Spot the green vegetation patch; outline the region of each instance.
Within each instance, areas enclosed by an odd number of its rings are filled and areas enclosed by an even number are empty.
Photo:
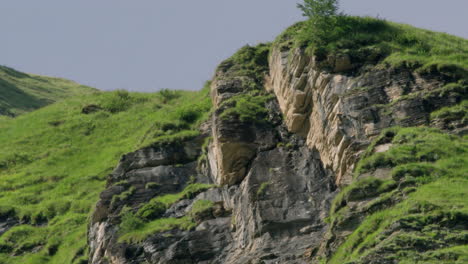
[[[181,218],[161,218],[148,223],[142,224],[141,225],[137,224],[131,226],[128,230],[129,232],[124,234],[119,238],[119,242],[135,243],[139,243],[145,240],[149,236],[157,233],[174,229],[187,230],[194,228],[196,224],[190,216],[185,216]],[[134,221],[139,221],[137,220],[131,220]]]
[[[232,56],[228,59],[224,61],[218,66],[218,70],[222,71],[231,78],[240,76],[247,77],[252,80],[247,86],[254,90],[263,90],[263,83],[265,75],[269,69],[268,58],[271,46],[270,44],[260,44],[254,47],[247,45],[240,49]]]
[[[184,199],[191,199],[193,198],[200,193],[209,189],[215,187],[215,185],[209,184],[194,183],[189,185],[182,191],[182,192],[174,194],[169,194],[157,197],[151,201],[163,203],[166,207],[168,207],[177,202]]]
[[[122,218],[122,221],[120,225],[120,234],[119,240],[120,242],[135,243],[139,243],[143,241],[148,237],[157,233],[174,229],[187,230],[193,229],[197,225],[196,220],[205,214],[210,213],[214,205],[213,201],[205,200],[198,200],[192,205],[192,209],[186,216],[179,218],[161,218],[150,221],[141,218],[140,210],[135,216],[130,212],[125,213]]]
[[[394,66],[407,66],[418,70],[423,73],[443,73],[450,77],[468,79],[468,40],[463,38],[413,27],[408,25],[399,24],[379,19],[368,17],[359,17],[343,15],[339,15],[331,18],[333,26],[326,34],[319,34],[313,31],[308,21],[298,23],[289,28],[275,39],[274,46],[284,51],[297,47],[305,48],[309,54],[317,56],[317,60],[325,60],[328,55],[346,54],[350,56],[353,63],[387,63]]]
[[[93,92],[65,99],[33,112],[0,121],[0,215],[13,217],[25,223],[20,227],[15,227],[0,237],[0,263],[29,263],[33,264],[48,263],[85,263],[87,256],[86,247],[87,219],[99,197],[99,193],[105,188],[106,177],[118,163],[122,155],[148,145],[165,143],[169,140],[177,142],[197,133],[196,126],[208,117],[211,106],[209,90],[205,88],[199,92],[179,91],[168,91],[149,94],[145,93],[128,93],[123,91],[107,92]],[[99,106],[98,111],[83,113],[83,108],[90,105]],[[175,127],[164,131],[157,126],[162,123]],[[123,193],[114,199],[124,199],[130,193]],[[28,235],[20,235],[18,230],[22,230],[27,229]],[[124,181],[118,185],[128,186]]]
[[[215,185],[196,183],[192,183],[185,188],[182,192],[174,194],[168,194],[154,198],[144,205],[134,214],[128,208],[122,210],[122,215],[119,233],[120,233],[119,241],[131,243],[139,243],[152,234],[177,228],[184,230],[190,229],[196,226],[195,218],[202,214],[213,207],[214,203],[207,200],[197,200],[192,206],[192,210],[185,216],[181,218],[160,218],[171,205],[183,199],[192,199],[200,193],[216,186]]]
[[[136,214],[136,216],[142,219],[147,221],[155,219],[159,217],[173,204],[183,199],[191,199],[200,193],[211,188],[215,187],[215,185],[194,183],[187,186],[182,192],[174,194],[168,194],[154,198],[140,208]]]
[[[197,200],[192,206],[192,208],[189,214],[190,217],[195,220],[199,219],[203,219],[204,215],[210,215],[212,214],[212,210],[215,204],[212,201],[208,200]]]
[[[264,90],[264,80],[269,69],[268,58],[271,44],[260,44],[256,46],[245,46],[238,51],[231,57],[220,64],[217,69],[222,73],[216,77],[222,80],[235,80],[241,82],[241,84],[237,84],[245,90],[224,101],[220,107],[222,110],[220,117],[225,120],[230,120],[232,119],[250,123],[263,124],[267,122],[268,111],[266,107],[267,102],[276,98],[268,93]]]
[[[260,124],[264,124],[268,122],[268,111],[266,107],[266,103],[276,98],[272,95],[259,92],[251,92],[247,93],[241,94],[231,97],[222,104],[228,107],[221,113],[220,117],[225,120],[236,119],[245,122]]]

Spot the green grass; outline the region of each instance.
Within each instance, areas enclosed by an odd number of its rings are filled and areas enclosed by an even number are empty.
[[[207,200],[197,200],[192,206],[191,212],[190,213],[191,215],[195,215],[206,211],[211,209],[214,205],[214,202]]]
[[[194,218],[200,214],[213,207],[214,202],[206,200],[199,200],[194,203],[190,212],[185,216],[181,218],[160,218],[170,206],[183,199],[192,199],[200,193],[216,186],[215,185],[196,183],[192,183],[179,193],[162,195],[154,198],[140,208],[135,214],[128,210],[122,210],[122,215],[119,232],[119,241],[130,243],[139,243],[152,234],[177,228],[184,230],[194,228],[196,225]]]
[[[360,173],[371,172],[377,168],[387,167],[392,169],[392,180],[381,180],[370,177],[358,180],[340,192],[333,202],[330,217],[332,224],[343,220],[343,216],[351,210],[346,206],[348,202],[377,197],[377,203],[400,196],[404,199],[399,203],[385,206],[377,211],[369,211],[364,219],[333,255],[327,263],[346,263],[350,262],[361,263],[365,257],[371,254],[379,254],[378,249],[386,249],[387,257],[395,258],[405,263],[437,263],[437,257],[444,252],[451,252],[452,263],[462,263],[457,261],[468,257],[464,241],[456,227],[465,224],[468,219],[468,204],[466,200],[468,196],[468,142],[466,138],[445,134],[435,129],[422,128],[396,128],[385,131],[377,141],[384,139],[394,144],[389,151],[382,153],[373,153],[370,149],[357,168]],[[406,227],[412,230],[391,235],[387,232],[397,223],[401,225],[400,229]],[[405,192],[406,186],[413,186],[411,192]]]
[[[183,199],[192,199],[198,194],[202,192],[211,188],[215,187],[215,185],[209,184],[194,183],[189,185],[188,185],[182,192],[174,194],[169,194],[157,197],[152,200],[152,201],[161,203],[168,207],[177,202]]]
[[[38,110],[12,119],[0,120],[0,214],[13,216],[24,221],[24,225],[13,228],[0,238],[0,249],[4,244],[7,249],[0,250],[0,263],[14,264],[19,263],[74,263],[87,258],[86,247],[87,219],[101,192],[105,186],[106,177],[117,164],[122,155],[151,144],[165,144],[166,140],[177,141],[198,135],[197,127],[209,114],[211,103],[208,89],[199,92],[173,91],[169,97],[160,93],[151,94],[118,92],[97,92],[69,98]],[[102,110],[91,114],[81,114],[82,107],[93,104],[101,106]],[[169,124],[174,123],[177,127],[166,129],[161,127],[161,123]],[[48,245],[53,242],[56,249],[50,250]]]
[[[236,119],[245,122],[261,124],[264,124],[268,122],[268,111],[265,106],[267,102],[272,100],[275,98],[273,95],[255,92],[251,92],[246,94],[241,94],[234,96],[223,102],[223,105],[229,106],[220,115],[221,118],[227,120],[232,119]]]
[[[198,194],[202,192],[211,188],[215,187],[215,185],[196,183],[192,183],[185,188],[181,192],[174,194],[168,194],[156,197],[151,200],[140,208],[136,214],[136,216],[143,220],[149,221],[155,219],[160,216],[173,204],[183,199],[192,199]]]
[[[318,60],[324,60],[329,54],[348,54],[354,63],[385,63],[395,66],[406,65],[425,73],[429,73],[435,71],[443,73],[451,77],[468,79],[468,40],[447,34],[417,28],[407,25],[395,23],[369,17],[339,16],[333,31],[326,35],[327,39],[316,44],[313,33],[306,21],[297,23],[282,33],[275,41],[273,46],[285,51],[295,47],[305,47],[310,54],[314,54]]]
[[[76,83],[68,80],[23,73],[19,72],[15,70],[4,66],[0,66],[0,116],[4,115],[9,116],[16,116],[45,106],[59,100],[73,96],[78,95],[90,94],[96,91],[95,89],[85,86]]]
[[[140,226],[135,226],[129,232],[124,234],[119,238],[119,242],[136,243],[142,242],[149,236],[153,234],[174,229],[177,228],[183,230],[189,230],[195,227],[197,225],[190,216],[185,216],[181,218],[161,218],[145,224],[143,224]]]
[[[247,79],[242,80],[248,82],[244,84],[244,86],[253,90],[263,90],[263,83],[265,75],[269,69],[268,62],[268,57],[271,46],[270,44],[260,44],[256,46],[251,46],[247,45],[238,50],[235,54],[220,64],[217,70],[227,74],[229,78],[240,77],[247,77]]]
[[[420,165],[425,162],[431,163],[435,166],[439,165],[438,170],[448,170],[458,175],[462,172],[459,168],[460,165],[455,165],[459,162],[464,159],[467,150],[468,144],[464,139],[456,136],[442,133],[436,129],[426,128],[393,128],[386,131],[382,134],[386,134],[391,131],[394,135],[390,142],[395,145],[388,151],[380,153],[376,153],[364,158],[357,164],[356,175],[374,170],[377,168],[393,168],[393,170],[399,170],[401,166],[413,163],[417,163]],[[452,163],[455,167],[451,168]],[[371,151],[366,152],[371,154]]]
[[[197,226],[195,218],[196,219],[198,215],[202,215],[205,211],[211,210],[214,205],[213,201],[205,200],[198,200],[192,205],[192,209],[186,216],[179,218],[161,218],[150,221],[146,221],[138,216],[138,212],[135,216],[130,212],[126,212],[123,216],[119,231],[120,235],[119,240],[120,242],[135,243],[139,243],[143,241],[149,236],[157,233],[174,229],[189,230]],[[170,200],[174,202],[174,199]]]

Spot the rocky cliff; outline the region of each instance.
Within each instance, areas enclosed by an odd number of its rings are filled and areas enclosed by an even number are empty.
[[[466,119],[456,121],[430,114],[444,107],[460,104],[467,97],[466,84],[459,76],[450,76],[441,71],[419,72],[408,66],[392,66],[382,63],[379,56],[375,56],[365,63],[358,63],[348,54],[321,56],[310,55],[300,48],[286,49],[261,45],[257,47],[246,47],[220,65],[211,84],[213,108],[211,117],[200,127],[201,135],[180,142],[158,143],[125,155],[109,178],[106,190],[102,193],[89,225],[90,264],[125,263],[302,263],[334,261],[334,255],[369,214],[402,202],[409,192],[402,187],[419,186],[403,181],[384,182],[392,176],[389,167],[364,170],[356,167],[361,158],[389,152],[402,142],[393,141],[399,133],[384,130],[391,127],[435,126],[455,136],[466,132]],[[374,251],[357,263],[395,263],[395,259],[388,260],[389,251]],[[458,215],[453,222],[440,226],[447,232],[466,230],[465,215]],[[355,183],[369,178],[377,179],[378,184],[362,186]],[[401,226],[393,226],[387,237],[405,229]],[[440,248],[464,244],[462,237],[460,242],[435,247]],[[381,194],[390,194],[391,198],[382,203]],[[440,224],[436,218],[422,226]],[[367,247],[373,249],[381,245],[377,243]],[[343,207],[348,211],[337,216]],[[381,232],[379,242],[386,238]]]

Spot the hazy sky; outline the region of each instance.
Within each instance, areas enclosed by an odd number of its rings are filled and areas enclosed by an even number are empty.
[[[271,40],[288,26],[302,19],[295,0],[77,0],[1,0],[0,15],[0,64],[8,66],[27,72],[66,78],[101,89],[125,89],[137,91],[155,91],[161,88],[182,89],[200,89],[206,79],[210,79],[217,64],[247,43],[252,44]],[[446,32],[468,38],[468,0],[341,0],[342,11],[348,14],[369,15],[439,31]]]

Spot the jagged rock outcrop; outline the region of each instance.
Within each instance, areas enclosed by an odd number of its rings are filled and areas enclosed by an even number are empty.
[[[264,87],[257,88],[258,80],[228,64],[219,68],[210,88],[214,107],[212,117],[203,125],[201,136],[180,142],[151,146],[126,155],[109,178],[107,189],[102,193],[92,218],[89,229],[90,264],[157,263],[310,263],[317,253],[324,255],[336,248],[341,240],[331,239],[332,234],[326,222],[333,197],[338,193],[337,187],[351,182],[351,173],[361,153],[383,129],[393,126],[414,126],[431,124],[430,113],[434,110],[466,99],[466,93],[445,87],[452,80],[444,77],[418,74],[405,67],[396,68],[370,65],[356,67],[349,56],[337,56],[320,61],[315,57],[306,55],[302,50],[282,51],[273,48],[269,61],[269,71]],[[147,205],[168,194],[184,194],[161,209],[151,212],[152,219],[137,230],[137,237],[121,240],[126,235],[122,230],[124,214],[137,215]],[[154,228],[154,221],[168,221],[183,218],[187,225],[175,224]],[[194,184],[211,184],[188,194],[184,192]],[[195,210],[201,202],[210,206],[200,211]],[[391,146],[383,144],[377,151],[386,151]],[[330,70],[323,70],[323,64],[328,64]],[[151,224],[155,231],[149,232]],[[250,107],[258,111],[249,112]]]
[[[466,92],[444,91],[444,85],[454,80],[436,75],[423,75],[405,67],[396,68],[384,65],[368,65],[349,72],[353,67],[348,57],[330,58],[320,61],[317,57],[307,55],[303,50],[283,51],[274,48],[270,57],[270,76],[265,88],[275,93],[282,111],[285,115],[285,123],[290,131],[306,137],[308,147],[317,149],[325,166],[335,172],[337,184],[349,184],[351,180],[350,176],[361,152],[367,147],[373,138],[381,133],[382,129],[394,126],[407,126],[430,125],[430,112],[441,107],[458,103],[466,97]],[[323,71],[326,63],[333,71]]]

